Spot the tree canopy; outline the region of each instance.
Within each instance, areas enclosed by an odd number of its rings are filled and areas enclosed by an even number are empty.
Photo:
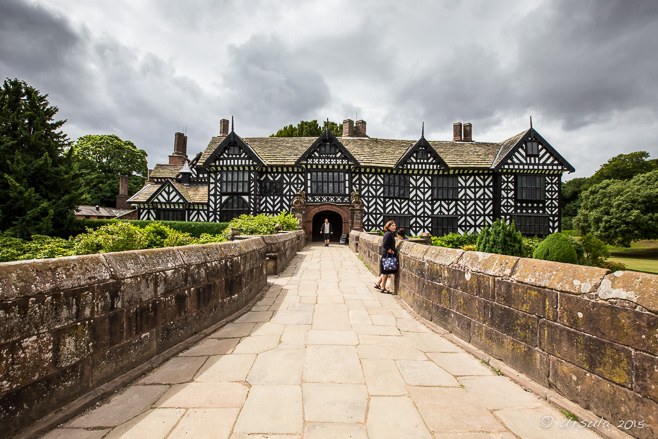
[[[81,194],[68,148],[70,143],[67,137],[60,129],[64,124],[64,120],[53,120],[59,108],[49,105],[47,97],[23,81],[16,79],[5,79],[0,90],[0,228],[15,236],[26,237],[35,234],[65,234],[72,222],[74,210],[79,203]]]
[[[322,126],[319,125],[317,120],[307,121],[301,120],[296,127],[291,124],[280,129],[274,134],[270,135],[270,137],[317,137],[321,135],[326,128],[327,123],[325,121]],[[334,135],[338,137],[342,136],[342,124],[339,125],[334,122],[329,122],[329,129]]]
[[[658,169],[649,172],[637,175],[630,180],[605,180],[582,193],[582,206],[574,222],[582,234],[591,233],[607,243],[629,246],[632,241],[644,239],[658,239]]]
[[[84,203],[108,206],[114,206],[119,190],[119,175],[129,175],[129,193],[133,194],[143,186],[148,172],[146,151],[139,149],[130,141],[125,141],[115,135],[87,135],[79,138],[72,149],[73,159],[82,177],[84,192]]]

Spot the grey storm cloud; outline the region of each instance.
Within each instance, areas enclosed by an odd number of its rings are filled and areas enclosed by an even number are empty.
[[[224,87],[229,91],[222,98],[228,101],[231,109],[249,124],[258,125],[266,124],[280,126],[294,122],[304,118],[314,118],[317,110],[330,103],[330,91],[323,77],[312,64],[306,62],[304,57],[295,53],[276,36],[257,34],[241,45],[230,46],[228,51],[229,57],[228,67],[222,77]]]

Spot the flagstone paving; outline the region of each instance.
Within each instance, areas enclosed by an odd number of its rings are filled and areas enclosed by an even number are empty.
[[[497,375],[465,351],[411,316],[394,296],[381,294],[371,287],[376,279],[346,246],[306,246],[280,275],[270,277],[264,297],[248,312],[184,352],[176,356],[114,396],[47,434],[45,438],[211,438],[215,439],[410,438],[591,438],[600,437],[590,430],[559,427],[564,417],[559,411],[505,377]],[[555,419],[549,429],[541,426],[547,416]]]

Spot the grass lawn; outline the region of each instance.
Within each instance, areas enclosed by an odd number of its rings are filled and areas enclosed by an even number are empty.
[[[609,260],[624,263],[628,270],[632,270],[658,274],[658,240],[646,240],[632,243],[630,248],[618,247],[609,246],[610,256]]]

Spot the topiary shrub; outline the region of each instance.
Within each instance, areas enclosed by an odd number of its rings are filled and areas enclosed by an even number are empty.
[[[477,241],[479,234],[477,233],[470,233],[462,234],[456,233],[452,233],[439,237],[431,237],[432,245],[441,247],[456,248],[464,248],[464,246],[475,245]]]
[[[491,253],[515,256],[523,256],[523,238],[520,232],[517,231],[513,222],[509,224],[504,220],[498,219],[489,227],[484,228],[478,237],[476,247],[477,251]]]
[[[574,264],[578,264],[578,257],[576,251],[569,238],[560,233],[555,233],[550,235],[543,241],[542,241],[533,254],[533,258],[537,259],[560,262]]]

